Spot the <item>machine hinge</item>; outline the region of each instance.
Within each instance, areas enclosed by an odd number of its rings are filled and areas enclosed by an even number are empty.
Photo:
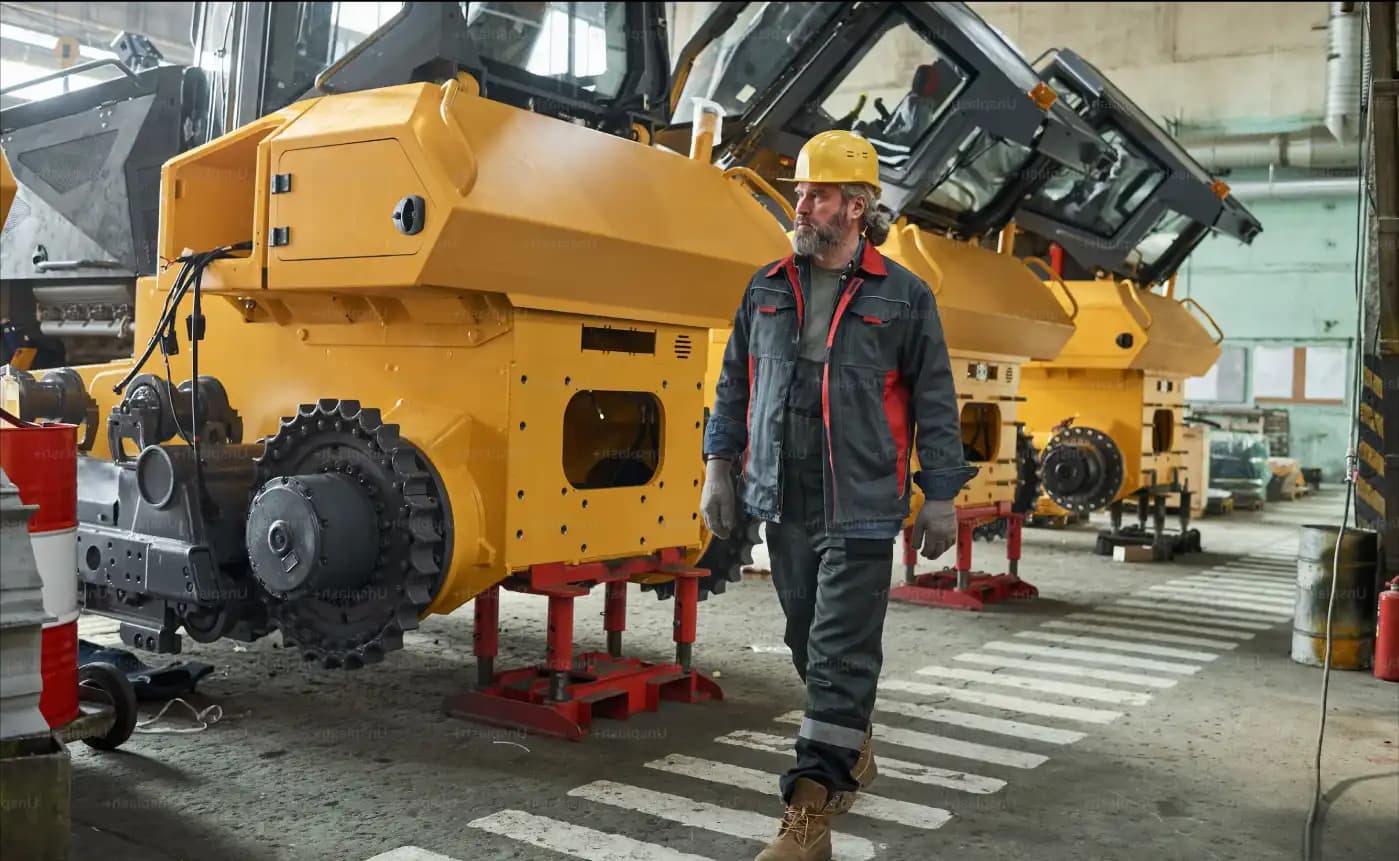
[[[271,194],[288,193],[291,189],[291,173],[282,173],[280,174],[274,174],[271,181]]]
[[[270,228],[269,245],[274,247],[287,245],[289,242],[289,227],[283,226]]]

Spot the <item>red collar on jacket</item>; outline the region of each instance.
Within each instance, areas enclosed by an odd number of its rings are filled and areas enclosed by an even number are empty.
[[[858,269],[868,275],[877,276],[887,276],[887,269],[882,255],[874,245],[866,239],[861,238],[863,248]],[[791,276],[795,279],[796,271],[795,254],[791,254],[777,262],[767,271],[766,276],[771,278],[786,269],[791,269]]]

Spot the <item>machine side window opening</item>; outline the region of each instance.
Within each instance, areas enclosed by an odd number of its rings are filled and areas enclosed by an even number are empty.
[[[562,82],[607,99],[616,98],[624,84],[628,69],[628,39],[625,2],[488,2],[466,4],[468,28],[482,59],[521,69],[529,74]]]
[[[1175,422],[1173,410],[1167,409],[1156,409],[1153,414],[1152,427],[1152,454],[1159,455],[1171,452],[1174,442],[1174,426]]]
[[[663,430],[661,403],[654,394],[646,392],[603,390],[583,390],[574,394],[563,412],[562,457],[566,478],[574,489],[587,490],[641,486],[649,483],[658,469]]]
[[[968,462],[982,463],[996,461],[1000,447],[1001,415],[998,405],[990,403],[972,402],[966,404],[961,411],[961,432],[964,456]]]
[[[806,47],[811,37],[839,12],[841,3],[750,3],[721,37],[711,41],[696,57],[671,121],[676,124],[694,122],[694,98],[701,97],[719,103],[726,117],[746,113],[754,96],[767,90],[788,70],[797,54]]]
[[[1117,162],[1106,177],[1096,178],[1061,169],[1026,203],[1028,209],[1107,239],[1112,238],[1127,220],[1137,211],[1165,180],[1166,171],[1125,137],[1118,129],[1108,125],[1100,130],[1100,135],[1118,154]]]

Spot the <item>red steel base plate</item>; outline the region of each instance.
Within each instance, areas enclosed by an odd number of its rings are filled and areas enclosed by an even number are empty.
[[[974,611],[982,610],[986,604],[997,603],[1008,600],[1035,598],[1038,594],[1038,589],[1013,574],[990,575],[978,573],[969,574],[967,589],[956,589],[956,572],[947,571],[916,575],[914,584],[905,584],[892,588],[889,600],[894,601]]]
[[[722,689],[711,678],[695,670],[685,671],[677,663],[653,664],[630,658],[615,658],[601,651],[576,655],[567,690],[567,700],[549,701],[549,672],[538,666],[496,673],[495,685],[450,695],[444,705],[447,715],[577,741],[587,736],[594,716],[622,720],[642,711],[656,711],[661,700],[692,703],[723,699]]]

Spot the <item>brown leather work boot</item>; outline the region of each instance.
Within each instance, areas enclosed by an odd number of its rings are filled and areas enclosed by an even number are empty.
[[[878,770],[872,748],[872,726],[868,731],[860,751],[860,756],[852,772],[852,776],[860,785],[861,790],[867,789],[878,778]]]
[[[862,744],[857,762],[851,772],[851,776],[859,785],[859,790],[855,792],[837,792],[831,804],[832,813],[838,815],[849,811],[855,802],[858,792],[868,788],[879,775],[872,749],[872,725]]]
[[[754,861],[831,861],[830,800],[825,787],[807,778],[799,778],[796,782],[777,836],[757,857]]]

